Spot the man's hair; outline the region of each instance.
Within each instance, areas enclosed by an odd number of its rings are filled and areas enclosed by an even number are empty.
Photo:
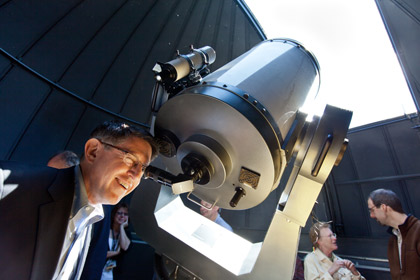
[[[58,152],[49,158],[48,162],[49,162],[54,158],[55,158],[60,161],[67,167],[70,167],[79,164],[79,157],[74,152],[67,150],[66,151],[62,151]]]
[[[382,188],[371,192],[369,196],[369,197],[372,201],[375,207],[379,208],[381,204],[387,205],[388,206],[392,208],[396,212],[404,214],[404,213],[401,202],[397,195],[392,191],[388,189],[382,189]]]
[[[116,144],[130,137],[136,137],[144,140],[149,143],[152,149],[152,160],[157,156],[158,150],[157,145],[153,137],[150,133],[143,129],[139,127],[122,122],[116,121],[106,121],[94,129],[91,134],[91,138],[96,138],[102,141],[110,142]]]
[[[329,223],[323,222],[318,222],[314,224],[313,224],[309,232],[309,237],[311,242],[315,248],[318,248],[318,244],[317,241],[318,241],[320,237],[320,233],[321,229],[326,228],[330,228],[330,227]]]

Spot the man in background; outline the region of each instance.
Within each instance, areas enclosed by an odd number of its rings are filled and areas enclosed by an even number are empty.
[[[214,205],[212,209],[211,206],[213,205],[203,200],[201,200],[201,202],[200,213],[205,217],[209,219],[227,229],[230,231],[233,231],[231,226],[226,222],[223,219],[220,215],[219,210],[220,210],[218,206]]]
[[[378,189],[370,193],[367,202],[371,218],[375,219],[380,225],[389,226],[388,232],[391,234],[388,244],[388,257],[391,275],[393,280],[399,279],[404,280],[420,280],[420,221],[410,214],[408,215],[403,211],[401,201],[393,191],[385,189]]]

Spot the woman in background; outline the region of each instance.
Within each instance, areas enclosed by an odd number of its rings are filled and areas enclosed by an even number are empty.
[[[129,236],[125,230],[128,225],[128,205],[124,203],[120,202],[113,209],[111,215],[111,227],[108,240],[109,248],[107,255],[107,260],[104,268],[102,274],[102,280],[113,280],[113,269],[117,264],[115,257],[127,250],[131,242]]]
[[[336,234],[332,232],[328,223],[316,222],[311,228],[309,234],[310,239],[315,249],[313,252],[307,255],[304,261],[304,276],[305,280],[323,279],[346,280],[352,280],[365,279],[357,270],[353,263],[349,260],[341,259],[332,252],[338,249],[336,242],[337,241]]]

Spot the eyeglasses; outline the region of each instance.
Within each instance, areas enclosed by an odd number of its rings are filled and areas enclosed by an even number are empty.
[[[325,237],[334,238],[332,237],[336,238],[336,236],[337,238],[336,233],[332,233],[326,236],[319,236],[321,237]]]
[[[102,141],[98,139],[97,140],[102,144],[110,147],[120,151],[124,153],[123,161],[130,169],[135,168],[137,168],[137,166],[141,165],[141,171],[144,172],[147,167],[147,165],[145,165],[137,159],[138,158],[131,153],[121,148],[116,146]]]
[[[374,209],[378,209],[382,206],[381,205],[385,205],[386,207],[386,204],[381,204],[379,207],[376,207],[374,204],[374,206],[370,208],[368,206],[369,212],[370,213],[374,212]]]
[[[370,213],[374,212],[374,209],[378,207],[374,206],[370,208],[368,207]]]
[[[122,212],[116,212],[116,214],[122,216],[120,215],[127,216],[128,216],[128,213]]]

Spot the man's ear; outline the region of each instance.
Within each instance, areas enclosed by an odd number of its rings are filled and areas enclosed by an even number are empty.
[[[100,141],[94,138],[90,138],[85,144],[84,155],[87,162],[91,163],[95,160],[98,155],[98,153],[100,146]]]

